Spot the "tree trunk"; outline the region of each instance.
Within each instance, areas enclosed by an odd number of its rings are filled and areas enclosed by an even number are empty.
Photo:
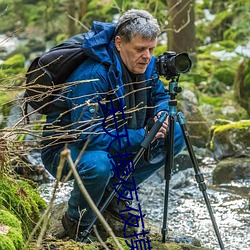
[[[195,26],[195,9],[194,11],[195,0],[178,0],[180,1],[172,0],[167,0],[168,7],[169,11],[168,37],[168,49],[177,52],[175,53],[188,52],[194,62],[196,58],[196,49]]]
[[[76,34],[76,21],[73,19],[77,19],[76,14],[76,5],[75,0],[69,0],[67,4],[68,15],[70,16],[68,20],[69,20],[68,23],[68,32],[69,36],[72,36]]]
[[[88,5],[87,0],[80,0],[79,2],[79,6],[78,17],[80,21],[85,14],[86,14],[88,9],[87,6]]]

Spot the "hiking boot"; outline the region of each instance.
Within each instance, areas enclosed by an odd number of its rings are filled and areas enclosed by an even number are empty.
[[[126,210],[130,209],[129,208],[132,204],[132,202],[127,200],[120,200],[118,205],[117,202],[118,201],[117,197],[114,197],[110,203],[107,207],[105,211],[118,220],[123,221],[121,215],[122,215],[124,219],[127,219],[131,216],[127,213],[129,212],[122,212],[120,211]]]
[[[105,219],[112,229],[112,230],[117,237],[127,237],[130,235],[134,235],[135,231],[139,230],[140,220],[139,212],[134,210],[135,209],[130,209],[131,205],[132,205],[132,201],[126,200],[119,200],[119,204],[117,204],[118,197],[114,197],[103,213]]]
[[[90,234],[89,235],[88,237],[84,237],[83,234],[87,227],[81,226],[70,218],[68,216],[66,212],[62,218],[62,224],[65,231],[64,233],[64,237],[68,237],[78,242],[90,242],[97,241],[97,238]]]
[[[140,214],[136,211],[129,208],[132,206],[132,201],[123,199],[120,199],[118,205],[118,198],[115,196],[111,201],[104,212],[106,212],[113,217],[118,220],[122,222],[124,222],[124,220],[128,220],[131,216],[131,214],[138,215]],[[105,193],[100,204],[101,204],[100,207],[107,200],[110,194],[109,191],[105,191]]]

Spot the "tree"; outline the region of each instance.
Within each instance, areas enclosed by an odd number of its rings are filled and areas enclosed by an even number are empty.
[[[167,3],[169,11],[168,18],[167,34],[168,38],[168,50],[174,51],[178,53],[183,52],[188,52],[194,61],[195,59],[196,46],[195,25],[195,12],[194,10],[195,0],[179,0],[177,3],[176,0],[168,0]]]

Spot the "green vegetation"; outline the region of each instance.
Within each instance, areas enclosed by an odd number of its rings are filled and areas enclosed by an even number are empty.
[[[43,1],[25,1],[21,0],[13,2],[3,0],[0,1],[1,21],[1,28],[2,32],[13,32],[14,35],[21,39],[25,38],[26,42],[24,42],[8,55],[1,56],[4,60],[1,66],[0,75],[0,86],[4,86],[0,90],[1,104],[6,101],[13,100],[13,95],[6,95],[4,88],[6,86],[19,86],[23,85],[25,81],[24,74],[27,67],[26,63],[29,59],[33,60],[34,56],[45,51],[46,47],[55,45],[61,42],[71,35],[81,32],[86,32],[91,26],[92,20],[105,21],[115,21],[117,15],[130,8],[134,8],[147,9],[156,16],[163,31],[162,35],[159,39],[159,45],[155,51],[155,55],[158,56],[167,50],[166,43],[166,21],[169,18],[163,10],[167,7],[164,2],[155,0],[151,1],[137,1],[132,3],[127,1],[109,1],[99,2],[92,0],[87,3],[83,0],[78,2],[65,0]],[[197,59],[188,75],[182,75],[180,80],[185,81],[194,82],[200,93],[200,102],[207,98],[206,95],[216,98],[221,95],[229,93],[227,89],[237,89],[236,94],[241,93],[241,96],[237,96],[238,103],[247,110],[249,110],[248,103],[244,95],[249,96],[249,68],[246,61],[239,71],[238,70],[242,56],[234,52],[235,48],[240,45],[244,46],[248,42],[250,37],[248,24],[250,6],[249,1],[243,0],[236,1],[230,0],[225,2],[204,0],[200,3],[195,3],[196,21],[196,38],[197,50],[196,48]],[[209,19],[205,11],[210,13],[213,17]],[[232,53],[229,57],[225,57],[227,53]],[[235,116],[234,119],[240,119],[241,116]],[[239,86],[242,86],[243,90],[238,90]],[[216,105],[214,108],[218,107],[218,103],[212,102]],[[217,55],[215,52],[221,52]]]
[[[221,122],[211,127],[210,132],[211,132],[211,136],[209,148],[214,151],[214,142],[215,140],[220,141],[221,144],[224,144],[228,146],[228,147],[232,147],[232,152],[236,142],[240,142],[244,145],[248,145],[247,144],[250,140],[250,133],[248,132],[250,127],[250,121],[248,120],[241,120],[243,121],[233,122],[227,121]],[[227,135],[232,134],[234,135],[234,141],[230,141],[230,136]]]
[[[0,209],[6,209],[21,222],[21,225],[24,238],[27,238],[30,232],[33,230],[34,226],[39,219],[41,215],[41,211],[46,209],[46,204],[44,200],[40,196],[34,187],[30,184],[29,184],[27,180],[15,179],[14,176],[10,176],[2,173],[0,180]]]
[[[4,209],[0,209],[0,225],[2,233],[0,235],[0,249],[10,250],[21,249],[24,243],[24,241],[22,233],[21,224],[20,222],[15,215],[12,214],[8,211]]]

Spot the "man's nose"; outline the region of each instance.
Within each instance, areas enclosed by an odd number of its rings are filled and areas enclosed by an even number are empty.
[[[145,50],[142,56],[144,59],[150,59],[151,58],[151,54],[149,50]]]

